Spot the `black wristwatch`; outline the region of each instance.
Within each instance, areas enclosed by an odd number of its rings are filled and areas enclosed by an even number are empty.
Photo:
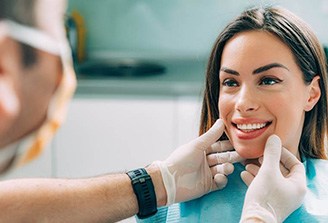
[[[153,184],[151,178],[147,172],[144,168],[141,168],[133,170],[127,172],[127,175],[130,177],[132,186],[135,193],[138,201],[139,211],[137,215],[140,219],[143,219],[149,217],[153,215],[157,212],[157,202]]]

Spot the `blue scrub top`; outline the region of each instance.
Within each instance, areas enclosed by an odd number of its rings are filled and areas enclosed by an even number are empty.
[[[137,218],[137,222],[147,223],[166,222],[184,222],[188,223],[197,222],[239,222],[247,187],[240,178],[240,173],[245,169],[243,165],[239,164],[235,164],[235,172],[228,177],[228,184],[224,189],[210,193],[204,196],[194,200],[165,207],[159,208],[158,213],[152,217],[142,220]],[[307,192],[302,206],[291,214],[284,222],[291,222],[296,223],[302,222],[306,223],[319,222],[323,222],[328,223],[328,160],[312,159],[305,159],[304,166],[305,164],[307,179]]]

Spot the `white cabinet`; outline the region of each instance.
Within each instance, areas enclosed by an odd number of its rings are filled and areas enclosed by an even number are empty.
[[[120,172],[149,164],[153,160],[160,159],[167,156],[174,147],[175,141],[174,132],[176,131],[175,124],[175,116],[176,102],[171,98],[159,100],[160,99],[132,99],[128,97],[121,97],[119,98],[75,98],[70,105],[68,116],[65,124],[61,129],[58,134],[55,141],[55,168],[56,176],[63,177],[81,177],[97,175],[112,172]]]
[[[123,172],[130,169],[144,166],[155,160],[163,160],[176,148],[196,137],[198,132],[200,108],[201,104],[197,97],[189,97],[139,98],[128,96],[124,97],[77,97],[73,99],[70,105],[66,121],[60,129],[53,141],[37,159],[25,166],[17,169],[2,177],[4,179],[23,177],[85,177],[114,172]]]
[[[112,172],[120,172],[139,167],[144,166],[155,160],[165,159],[177,146],[188,141],[197,136],[200,104],[195,98],[180,98],[176,97],[160,98],[147,98],[115,97],[113,98],[75,98],[70,105],[68,116],[65,123],[57,135],[54,145],[54,168],[55,176],[60,177],[84,177],[97,175]]]

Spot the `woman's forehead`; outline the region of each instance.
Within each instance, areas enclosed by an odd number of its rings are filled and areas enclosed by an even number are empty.
[[[261,65],[274,62],[282,62],[295,63],[294,57],[292,52],[290,48],[278,37],[268,32],[258,31],[246,31],[238,34],[229,40],[226,44],[223,50],[221,60],[221,66],[224,65],[228,66],[232,65],[249,64],[255,64]]]

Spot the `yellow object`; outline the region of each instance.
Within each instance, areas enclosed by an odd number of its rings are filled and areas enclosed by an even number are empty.
[[[80,13],[78,11],[74,10],[73,10],[71,14],[71,17],[74,21],[76,25],[77,33],[77,53],[76,51],[77,60],[79,63],[83,61],[86,57],[85,45],[86,39],[86,32],[84,20]]]

